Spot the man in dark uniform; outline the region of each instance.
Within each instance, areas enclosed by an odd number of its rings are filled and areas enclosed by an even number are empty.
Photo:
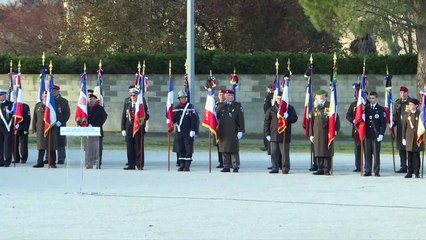
[[[378,104],[377,92],[372,91],[369,95],[369,103],[365,107],[366,134],[365,145],[366,167],[366,171],[364,176],[371,176],[373,170],[376,177],[380,177],[380,152],[381,144],[386,128],[386,113],[384,108]],[[372,159],[374,155],[374,170],[372,167]]]
[[[219,106],[225,102],[225,92],[227,92],[223,89],[220,89],[219,93],[218,94],[218,101],[216,103],[216,108],[217,110]],[[223,168],[223,159],[222,154],[219,150],[219,145],[217,144],[218,155],[218,159],[219,165],[215,168]]]
[[[273,88],[272,84],[268,86],[266,90],[267,92],[267,94],[264,99],[264,103],[263,108],[265,116],[266,116],[266,111],[272,106],[273,94]],[[270,144],[266,137],[267,136],[265,132],[264,131],[264,135],[263,140],[264,140],[264,144],[263,148],[260,149],[263,151],[268,151],[268,155],[270,152]]]
[[[13,125],[12,127],[13,114],[12,110],[13,104],[12,102],[6,99],[7,95],[7,91],[0,88],[0,108],[1,106],[0,113],[0,167],[9,167],[11,163],[12,159],[13,143]]]
[[[176,125],[176,138],[178,149],[178,154],[180,166],[177,171],[190,171],[190,166],[192,161],[192,157],[194,148],[194,141],[196,126],[196,113],[194,108],[192,104],[188,102],[188,98],[187,94],[185,90],[180,90],[178,93],[179,104],[176,105],[173,110],[173,120]]]
[[[25,103],[23,103],[23,118],[22,122],[15,126],[17,131],[16,132],[14,136],[15,137],[14,142],[14,152],[13,154],[15,163],[20,163],[25,164],[28,158],[28,140],[29,128],[31,120],[31,115],[29,105]]]
[[[408,172],[405,178],[412,178],[412,174],[415,174],[415,178],[420,178],[420,152],[424,150],[424,145],[423,140],[419,145],[417,139],[417,127],[419,123],[420,119],[420,112],[417,108],[419,104],[419,100],[410,97],[409,104],[409,112],[403,124],[402,135],[403,138],[401,143],[406,147],[408,158]]]
[[[359,133],[357,131],[355,127],[355,119],[358,94],[360,84],[359,83],[355,83],[354,87],[355,89],[354,100],[350,105],[348,109],[346,114],[346,118],[350,123],[352,126],[352,137],[354,141],[354,145],[355,163],[355,168],[352,172],[360,172],[360,168],[361,164],[360,160],[361,158],[361,146],[359,137]]]
[[[231,90],[227,90],[225,95],[226,101],[222,104],[221,104],[217,110],[218,123],[219,143],[219,151],[223,153],[223,168],[220,172],[230,172],[231,165],[234,172],[238,172],[240,163],[239,154],[239,140],[242,138],[245,131],[244,114],[242,106],[239,102],[234,101],[234,92]]]
[[[331,159],[334,155],[334,140],[329,147],[328,143],[329,123],[329,111],[330,103],[326,100],[326,96],[327,92],[321,89],[316,92],[316,99],[314,103],[314,106],[311,117],[311,123],[310,140],[314,146],[314,156],[317,160],[318,170],[312,174],[317,175],[330,175],[331,165]],[[338,114],[336,117],[336,123],[335,130],[337,133],[340,129],[340,122]]]
[[[400,86],[400,98],[395,101],[395,105],[394,109],[393,118],[394,125],[396,126],[396,139],[397,147],[399,151],[400,161],[400,169],[396,173],[407,173],[407,153],[404,145],[402,145],[402,132],[403,124],[405,120],[406,116],[409,112],[409,102],[410,98],[408,95],[408,89],[404,86]]]
[[[139,90],[132,88],[130,96],[130,101],[125,104],[122,112],[121,127],[123,137],[125,137],[127,145],[127,156],[128,166],[123,169],[126,170],[135,170],[137,166],[137,168],[143,170],[144,165],[143,156],[144,152],[142,151],[141,146],[145,132],[145,126],[146,122],[149,118],[149,111],[145,99],[143,100],[145,111],[145,119],[140,128],[138,132],[133,136],[133,128],[135,116],[135,109],[137,102]]]
[[[266,138],[270,142],[272,170],[268,173],[278,173],[278,171],[281,166],[283,150],[283,133],[278,133],[278,113],[281,101],[282,95],[283,94],[279,93],[276,99],[276,103],[267,110],[266,112],[264,124],[265,131],[267,135]],[[288,174],[290,170],[290,156],[291,128],[292,124],[298,120],[298,117],[294,108],[292,105],[288,105],[287,113],[284,114],[284,116],[287,120],[287,126],[285,130],[285,168],[284,173]]]

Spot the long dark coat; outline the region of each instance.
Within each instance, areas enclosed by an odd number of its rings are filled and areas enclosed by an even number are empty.
[[[100,127],[101,138],[102,137],[104,136],[103,131],[103,125],[105,122],[108,116],[103,107],[97,104],[97,105],[90,107],[88,107],[89,124],[90,124],[94,127]]]
[[[352,126],[352,131],[351,136],[354,138],[356,132],[358,134],[355,127],[353,122],[355,119],[356,111],[357,101],[355,101],[351,103],[348,109],[346,114],[346,118],[350,123]]]
[[[69,105],[68,100],[59,95],[59,96],[55,98],[57,121],[61,122],[61,127],[65,127],[68,120],[69,120],[70,116],[70,109]],[[60,131],[57,131],[58,137],[58,147],[62,147],[66,146],[66,136],[59,136]]]
[[[59,128],[55,126],[57,125],[51,127],[47,136],[45,138],[44,133],[44,119],[45,105],[40,102],[36,104],[34,108],[34,112],[32,120],[32,133],[36,133],[37,147],[38,150],[47,150],[48,148],[48,141],[50,135],[51,144],[49,149],[53,150],[57,150],[58,148]]]
[[[132,102],[128,102],[124,105],[121,118],[121,130],[126,130],[127,135],[125,136],[126,140],[128,140],[133,137],[133,130],[134,116],[132,116]],[[145,120],[142,125],[140,131],[145,134],[146,121],[149,120],[149,111],[146,102],[145,98],[143,101],[144,102],[145,114]]]
[[[277,113],[279,109],[279,108],[278,104],[275,104],[275,105],[271,107],[266,111],[265,115],[264,126],[264,130],[267,136],[269,135],[271,138],[271,142],[277,142],[282,143],[283,141],[283,133],[279,134],[278,131],[278,122]],[[287,120],[288,124],[285,131],[285,142],[290,144],[291,140],[291,135],[292,124],[298,121],[298,117],[294,108],[292,105],[288,105],[288,116]]]
[[[402,103],[402,99],[400,98],[395,101],[394,106],[393,121],[396,126],[396,138],[397,148],[400,150],[405,150],[405,146],[402,145],[403,126],[406,116],[409,112],[409,108],[408,108],[410,97],[408,97],[406,101]]]
[[[417,143],[417,129],[418,123],[420,119],[419,114],[420,116],[420,111],[417,110],[415,113],[408,113],[404,122],[402,129],[402,138],[407,140],[406,141],[406,151],[415,152],[419,152],[424,150],[424,143],[422,142],[420,146]]]
[[[217,112],[218,122],[219,148],[219,152],[232,153],[239,153],[239,141],[237,137],[237,132],[245,132],[244,113],[243,109],[240,103],[234,101],[230,104],[224,103],[218,106]]]
[[[11,101],[5,100],[4,102],[0,104],[0,110],[3,116],[4,120],[2,119],[0,119],[0,131],[3,132],[11,132],[13,129],[13,117],[12,113],[8,113],[9,110],[9,112],[12,110],[13,104]],[[6,126],[6,125],[9,126],[9,131]]]
[[[18,133],[20,134],[24,134],[24,132],[29,132],[29,127],[31,123],[31,116],[30,109],[28,104],[24,103],[23,106],[23,121],[19,124]]]
[[[323,106],[318,106],[313,109],[311,116],[311,136],[314,136],[314,157],[330,157],[334,156],[334,140],[328,147],[329,113],[329,108],[330,102],[326,101]],[[340,121],[338,113],[336,116],[336,122],[335,131],[339,132],[340,128]]]

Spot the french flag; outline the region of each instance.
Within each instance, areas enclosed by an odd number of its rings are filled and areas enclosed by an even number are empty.
[[[136,72],[136,80],[135,87],[138,91],[138,95],[136,104],[135,105],[135,113],[133,127],[133,138],[140,129],[144,122],[146,117],[145,115],[145,111],[143,99],[143,86],[141,86],[143,79],[147,79],[145,76],[140,74],[140,72]]]
[[[366,101],[366,97],[365,90],[367,79],[367,78],[366,74],[363,74],[363,76],[358,94],[358,98],[357,103],[355,117],[355,126],[359,134],[359,138],[361,142],[365,139],[366,135],[365,114],[363,110],[364,105],[365,107]]]
[[[213,89],[210,91],[208,91],[205,108],[204,114],[203,121],[202,125],[207,128],[215,135],[215,139],[216,143],[219,141],[217,128],[218,126],[216,111],[216,104],[214,96],[214,91]]]
[[[52,127],[56,124],[57,120],[56,111],[55,112],[56,106],[53,93],[54,83],[54,75],[50,75],[50,77],[46,100],[46,105],[44,115],[44,134],[46,137],[48,133],[51,128]]]
[[[168,128],[168,132],[169,134],[173,133],[174,129],[173,120],[173,99],[174,95],[172,78],[170,75],[169,82],[169,89],[167,97],[166,108],[166,120]]]
[[[87,79],[87,75],[84,71],[81,76],[80,91],[79,99],[78,99],[76,111],[75,120],[78,126],[85,127],[89,126],[88,125],[88,115],[87,102],[88,102],[86,86]]]
[[[43,101],[42,96],[43,94],[46,90],[45,80],[46,78],[47,68],[43,66],[42,71],[40,75],[40,84],[38,97],[37,102],[41,102]]]
[[[421,91],[420,93],[422,97],[422,102],[420,110],[420,114],[419,116],[420,118],[418,122],[417,131],[417,143],[419,147],[423,141],[423,136],[425,132],[426,116],[426,93],[425,91]]]
[[[23,121],[23,104],[24,104],[22,88],[21,81],[21,74],[19,71],[18,74],[16,76],[16,88],[17,86],[16,95],[16,102],[14,103],[13,112],[14,117],[15,135],[18,127],[16,126],[19,124]]]
[[[396,138],[395,137],[395,133],[393,125],[394,125],[393,118],[393,103],[392,90],[392,86],[391,82],[392,76],[391,77],[388,73],[384,78],[386,82],[385,89],[385,105],[386,117],[386,121],[389,126],[389,127],[391,134],[392,139]]]
[[[280,133],[280,134],[284,132],[287,126],[287,119],[285,116],[285,112],[286,114],[288,110],[289,98],[289,86],[290,78],[288,77],[284,77],[283,81],[284,83],[283,91],[279,109],[278,114],[278,133]]]
[[[336,131],[335,127],[336,125],[336,121],[338,110],[337,95],[336,80],[335,82],[337,71],[336,72],[336,67],[337,66],[333,65],[332,69],[331,84],[330,82],[331,93],[329,111],[329,127],[328,132],[329,130],[328,137],[328,146],[330,147],[336,135]]]
[[[13,88],[14,90],[13,81],[13,76],[14,78],[12,70],[8,73],[9,81],[9,86],[7,100],[13,102]]]

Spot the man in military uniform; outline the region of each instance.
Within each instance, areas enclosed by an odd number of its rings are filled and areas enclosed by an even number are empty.
[[[13,104],[12,102],[6,99],[7,95],[7,91],[0,88],[0,108],[1,106],[0,113],[0,167],[9,167],[11,163],[12,159],[13,143],[13,128],[12,124],[13,120],[13,114],[12,110]]]
[[[267,135],[266,138],[270,143],[271,151],[271,160],[272,168],[269,173],[278,173],[279,168],[281,168],[282,158],[282,154],[286,154],[285,155],[284,173],[288,174],[290,170],[290,156],[291,128],[292,124],[297,121],[298,117],[294,108],[292,105],[288,105],[287,113],[283,116],[287,119],[287,126],[285,130],[285,153],[283,153],[283,133],[278,133],[278,113],[282,97],[282,93],[279,93],[276,99],[276,103],[267,110],[266,113],[264,123],[264,129]]]
[[[23,118],[22,122],[15,126],[16,130],[14,143],[14,152],[13,154],[15,163],[20,163],[25,164],[28,158],[28,140],[29,128],[31,120],[31,115],[29,105],[25,103],[23,103]]]
[[[376,177],[380,177],[380,152],[381,144],[386,128],[386,116],[385,109],[377,103],[378,101],[377,92],[372,91],[369,95],[369,104],[366,104],[365,109],[366,133],[365,145],[366,167],[366,171],[364,176],[371,176],[373,169]],[[372,170],[372,159],[374,155],[374,167]]]
[[[408,159],[408,172],[405,178],[412,178],[412,175],[415,174],[415,178],[420,178],[420,152],[424,150],[424,143],[422,140],[421,144],[418,144],[417,139],[417,127],[419,123],[420,119],[420,112],[417,108],[419,104],[418,100],[413,98],[409,98],[409,112],[403,124],[402,135],[402,143],[406,148]]]
[[[403,124],[405,120],[406,116],[409,112],[409,102],[410,98],[408,95],[408,89],[404,86],[400,86],[400,98],[395,101],[395,105],[394,109],[393,118],[394,126],[396,126],[396,139],[397,147],[399,151],[400,161],[400,169],[396,173],[407,173],[407,156],[406,147],[402,144]]]
[[[145,99],[143,101],[145,112],[145,120],[140,127],[139,131],[133,136],[133,128],[135,117],[135,110],[138,98],[139,90],[134,87],[130,92],[130,101],[125,104],[122,113],[121,126],[121,130],[122,135],[125,139],[127,144],[127,156],[128,166],[123,169],[126,170],[135,170],[137,166],[137,168],[143,170],[144,165],[143,156],[144,153],[141,148],[142,143],[145,132],[145,126],[146,122],[149,118],[149,111]]]
[[[219,93],[218,94],[218,101],[216,103],[216,108],[217,110],[219,106],[225,102],[225,92],[227,92],[223,89],[220,89]],[[219,145],[217,144],[218,155],[218,159],[219,165],[215,168],[223,168],[223,161],[222,152],[219,151]],[[217,142],[213,143],[216,144],[216,143]]]
[[[196,113],[194,108],[192,104],[188,102],[188,98],[187,94],[184,90],[180,90],[178,93],[179,104],[176,105],[173,110],[173,120],[176,125],[176,138],[178,149],[178,153],[180,168],[179,166],[178,171],[190,171],[190,165],[191,165],[194,146],[194,140],[197,121],[196,120]]]
[[[264,103],[263,108],[265,116],[266,118],[266,111],[272,106],[273,94],[273,88],[272,84],[268,86],[266,90],[267,94],[264,99]],[[263,151],[268,151],[268,154],[270,154],[270,144],[266,137],[267,136],[265,132],[264,131],[264,136],[263,138],[264,142],[264,146],[260,149]]]
[[[327,92],[321,89],[316,92],[316,99],[314,103],[314,106],[311,117],[311,132],[310,140],[314,146],[314,156],[317,160],[318,170],[312,174],[317,175],[330,175],[331,165],[331,159],[334,155],[334,140],[329,147],[328,143],[329,123],[329,111],[330,103],[326,100],[326,96]],[[338,114],[336,117],[336,123],[335,130],[337,133],[340,129],[340,122]]]
[[[234,92],[231,90],[226,90],[225,97],[226,101],[218,107],[217,112],[218,122],[219,144],[219,151],[223,153],[223,168],[220,172],[230,172],[231,165],[234,172],[238,172],[240,163],[239,156],[239,140],[242,138],[245,131],[244,114],[242,106],[239,102],[234,101]]]
[[[346,115],[346,119],[349,121],[352,126],[352,137],[354,141],[354,145],[355,163],[355,168],[352,172],[360,172],[361,162],[360,163],[361,155],[361,147],[359,135],[355,127],[355,119],[356,111],[358,96],[359,87],[360,83],[356,83],[354,86],[355,89],[354,100],[350,105],[347,111]]]

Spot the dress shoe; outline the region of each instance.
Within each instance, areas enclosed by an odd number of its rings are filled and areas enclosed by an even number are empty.
[[[93,169],[93,165],[88,165],[87,164],[86,169]]]
[[[56,164],[52,164],[51,166],[50,164],[50,168],[57,168]]]
[[[274,169],[268,172],[271,174],[279,173],[278,172],[278,170],[276,169]]]
[[[407,169],[401,168],[397,171],[395,172],[397,173],[407,173]]]
[[[289,170],[284,170],[284,174],[289,174]]]
[[[4,162],[2,162],[4,161],[0,162],[0,167],[3,167],[4,166]]]
[[[314,171],[313,175],[324,175],[324,171],[319,170],[315,172]]]
[[[314,166],[310,168],[309,171],[317,171],[318,169],[318,167]]]
[[[403,177],[406,178],[412,178],[412,174],[407,174]]]
[[[272,165],[271,167],[266,168],[269,170],[273,169]]]
[[[267,151],[267,148],[266,147],[265,147],[258,148],[262,151]]]
[[[330,172],[329,171],[325,171],[324,174],[325,175],[329,176],[330,174]]]
[[[48,160],[44,160],[43,162],[44,164],[48,164]]]
[[[224,168],[220,171],[223,172],[230,172],[230,169],[228,168]]]
[[[239,169],[238,168],[234,168],[233,171],[234,173],[238,173],[239,171]]]
[[[122,169],[127,170],[134,170],[137,168],[133,167],[129,167],[129,166]]]
[[[419,174],[415,174],[415,178],[420,178],[420,175]]]
[[[33,165],[33,168],[43,168],[44,166],[44,164],[42,163],[38,163],[35,165]]]
[[[26,161],[21,161],[21,164],[26,164]]]
[[[217,168],[223,168],[223,164],[220,164],[215,167]]]
[[[354,169],[353,172],[360,172],[360,170],[358,169]]]
[[[184,170],[184,166],[180,166],[177,171],[183,171]]]
[[[15,164],[19,164],[21,162],[19,161],[14,161]]]
[[[380,177],[380,174],[379,173],[375,173],[376,178],[377,177]]]
[[[368,172],[366,172],[366,174],[365,172],[363,176],[368,177],[366,176],[371,176],[372,174]]]
[[[65,160],[58,160],[58,164],[64,164],[65,162]]]

